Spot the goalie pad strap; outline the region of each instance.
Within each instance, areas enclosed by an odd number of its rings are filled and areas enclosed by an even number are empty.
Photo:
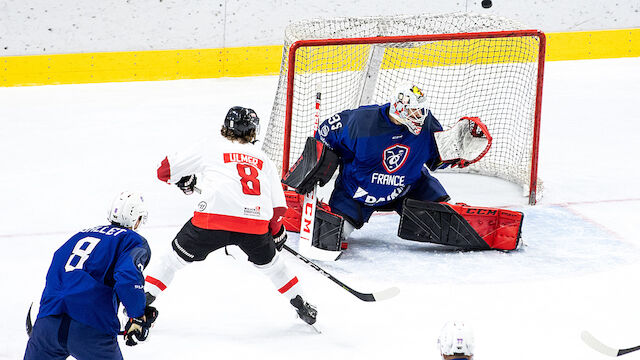
[[[331,178],[338,166],[339,161],[338,155],[323,143],[312,137],[308,137],[305,144],[305,147],[300,157],[283,178],[282,183],[294,189],[300,194],[305,194],[311,191],[316,183],[323,187]]]
[[[504,209],[473,207],[463,204],[434,203],[407,199],[403,204],[402,212],[398,232],[398,236],[404,239],[424,242],[428,242],[476,250],[491,249],[512,250],[517,248],[520,238],[523,213]]]

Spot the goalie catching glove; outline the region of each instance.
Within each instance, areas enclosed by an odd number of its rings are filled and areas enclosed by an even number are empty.
[[[447,130],[433,133],[442,162],[451,164],[451,167],[458,167],[463,168],[480,160],[489,150],[492,144],[492,138],[485,124],[481,122],[479,118],[475,117],[463,117],[452,127]]]

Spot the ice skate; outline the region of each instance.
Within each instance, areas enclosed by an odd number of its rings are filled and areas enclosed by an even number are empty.
[[[304,301],[300,295],[297,295],[296,297],[290,300],[291,305],[295,307],[298,315],[303,321],[310,325],[312,325],[316,322],[317,310],[315,307]]]

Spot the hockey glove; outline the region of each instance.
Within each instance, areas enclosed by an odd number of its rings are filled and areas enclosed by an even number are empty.
[[[145,320],[144,316],[136,318],[129,318],[128,322],[126,323],[123,335],[127,346],[136,346],[139,342],[143,342],[147,339],[149,331],[149,327],[145,327]]]
[[[196,174],[192,174],[192,175],[182,177],[175,185],[187,195],[189,195],[193,194],[194,190],[197,180]]]
[[[281,251],[287,239],[287,234],[286,230],[284,226],[282,226],[278,232],[274,236],[273,234],[273,239],[275,243],[276,249],[279,251]]]
[[[445,131],[435,132],[434,136],[440,157],[444,163],[451,164],[451,167],[458,167],[463,168],[480,160],[489,150],[492,144],[492,138],[485,124],[478,117],[463,117],[449,129]]]
[[[146,306],[145,309],[145,313],[144,318],[145,316],[144,326],[148,328],[151,328],[156,320],[158,316],[158,311],[155,307],[151,306]]]

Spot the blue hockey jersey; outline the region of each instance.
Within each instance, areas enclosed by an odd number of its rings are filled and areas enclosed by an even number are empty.
[[[150,258],[151,252],[147,241],[135,231],[117,226],[105,225],[83,230],[72,237],[56,251],[46,277],[46,285],[41,299],[38,318],[65,313],[75,320],[109,334],[117,335],[120,328],[117,313],[119,301],[123,303],[130,317],[138,317],[144,314],[145,303],[143,270]]]
[[[434,169],[440,164],[440,158],[432,132],[442,131],[442,127],[429,110],[422,131],[417,135],[412,134],[405,126],[392,123],[388,116],[389,104],[363,106],[356,109],[343,111],[324,121],[319,126],[315,136],[335,151],[341,157],[342,165],[339,177],[346,191],[356,200],[370,206],[379,206],[387,204],[408,191],[414,183],[418,181],[427,168]]]

